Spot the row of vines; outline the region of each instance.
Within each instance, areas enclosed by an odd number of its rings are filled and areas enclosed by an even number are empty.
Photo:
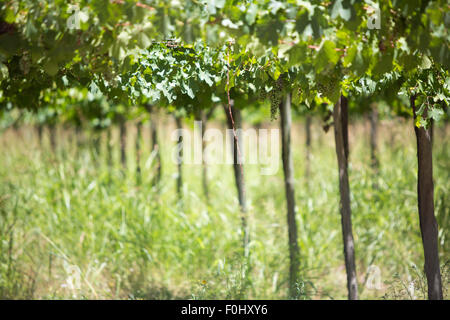
[[[293,296],[299,271],[300,257],[297,231],[295,192],[306,192],[294,188],[291,136],[292,110],[310,120],[312,115],[320,115],[328,126],[333,124],[339,180],[341,225],[349,299],[358,299],[358,285],[355,258],[348,166],[351,148],[348,137],[348,113],[370,113],[374,122],[378,116],[377,104],[385,103],[384,113],[410,118],[417,138],[418,205],[429,299],[443,299],[438,248],[438,228],[435,217],[432,154],[432,124],[448,116],[450,81],[449,74],[450,50],[449,43],[450,7],[447,1],[406,0],[376,1],[339,0],[325,1],[230,0],[184,1],[79,0],[75,1],[52,0],[7,0],[0,2],[0,117],[12,110],[33,113],[40,123],[52,126],[61,120],[80,129],[88,120],[98,131],[119,123],[121,137],[125,137],[126,121],[149,115],[153,150],[158,154],[158,137],[154,116],[156,108],[172,115],[181,129],[183,118],[190,117],[206,121],[218,107],[223,108],[229,128],[235,131],[242,126],[241,109],[263,108],[270,102],[271,118],[280,120],[290,263],[289,288]],[[249,249],[248,222],[246,216],[245,167],[240,163],[239,140],[235,134],[234,171],[242,224],[243,246],[247,256]],[[377,168],[377,156],[372,154],[372,165]],[[138,136],[142,129],[142,120],[138,120]],[[178,187],[182,185],[180,173]]]

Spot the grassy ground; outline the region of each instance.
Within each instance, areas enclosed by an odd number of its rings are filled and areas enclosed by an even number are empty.
[[[209,199],[204,198],[201,186],[201,165],[184,166],[184,200],[181,204],[175,190],[176,165],[170,160],[173,143],[170,139],[171,121],[167,119],[160,122],[160,131],[163,166],[162,189],[158,192],[150,187],[154,171],[149,153],[148,128],[144,126],[143,179],[141,186],[136,185],[134,155],[134,128],[129,126],[128,149],[128,170],[125,175],[120,169],[117,141],[118,133],[114,133],[115,150],[114,169],[107,166],[105,145],[96,155],[88,141],[79,149],[75,144],[73,131],[58,129],[59,149],[55,155],[50,151],[47,135],[41,148],[34,130],[25,127],[18,132],[9,129],[0,136],[0,297],[50,299],[75,298],[118,299],[234,298],[287,299],[288,259],[286,214],[282,168],[273,176],[261,176],[258,165],[246,165],[246,194],[250,203],[249,217],[251,242],[249,258],[242,258],[240,220],[231,165],[209,165]],[[380,171],[375,175],[369,166],[368,127],[360,121],[350,127],[351,160],[350,167],[350,180],[357,269],[361,298],[423,298],[426,290],[423,275],[423,255],[417,210],[415,137],[410,122],[382,122],[380,129]],[[337,167],[332,130],[325,134],[317,123],[313,128],[311,175],[305,180],[305,152],[303,123],[293,124],[293,139],[301,262],[301,278],[296,299],[346,299],[346,282],[340,221]],[[439,228],[440,254],[446,299],[449,279],[450,182],[450,151],[447,135],[442,128],[436,128],[434,150],[435,205]],[[373,270],[379,268],[381,283],[379,289],[368,288],[363,284],[373,278],[368,266]],[[415,291],[406,290],[412,283]]]

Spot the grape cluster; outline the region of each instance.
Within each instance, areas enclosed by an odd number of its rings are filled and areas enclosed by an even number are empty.
[[[269,93],[269,97],[271,104],[271,119],[272,121],[277,119],[279,111],[279,107],[282,100],[282,80],[278,78],[277,82],[276,80],[272,89]]]
[[[317,89],[322,95],[326,97],[330,97],[333,96],[334,92],[336,89],[336,85],[338,84],[339,80],[336,74],[334,73],[330,73],[328,74],[323,76],[319,76],[317,79]]]

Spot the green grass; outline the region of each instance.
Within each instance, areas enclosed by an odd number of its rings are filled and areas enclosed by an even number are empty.
[[[116,131],[114,135],[114,168],[107,167],[104,143],[98,156],[92,150],[92,135],[86,134],[88,139],[79,149],[74,142],[73,132],[59,128],[59,149],[54,155],[49,148],[47,138],[40,148],[35,132],[29,128],[24,128],[18,133],[7,131],[0,135],[0,298],[75,299],[175,299],[182,298],[205,299],[286,299],[289,262],[287,243],[286,210],[282,167],[275,176],[260,176],[258,165],[245,165],[246,194],[250,203],[249,218],[251,243],[249,258],[244,258],[241,249],[240,219],[231,165],[209,165],[210,196],[207,202],[203,195],[201,185],[201,166],[185,165],[183,204],[177,198],[175,183],[176,166],[171,161],[170,124],[166,118],[160,125],[163,174],[160,193],[151,187],[154,172],[148,146],[148,128],[144,127],[144,147],[142,159],[142,185],[136,185],[134,155],[134,128],[128,138],[128,171],[124,174],[120,168]],[[384,122],[380,128],[380,173],[374,174],[369,165],[368,133],[365,124],[359,123],[350,127],[351,160],[350,180],[357,269],[361,298],[411,298],[405,287],[414,281],[416,298],[424,298],[423,255],[417,210],[415,137],[410,123]],[[345,299],[347,293],[339,210],[337,166],[332,129],[326,135],[317,124],[313,129],[311,177],[304,179],[305,149],[302,123],[293,123],[293,139],[298,229],[301,254],[301,279],[298,284],[298,299]],[[445,293],[447,299],[449,248],[450,149],[443,129],[437,128],[435,132],[434,155],[435,201],[439,229],[440,253]],[[377,265],[381,271],[382,287],[379,291],[363,287],[369,265]]]

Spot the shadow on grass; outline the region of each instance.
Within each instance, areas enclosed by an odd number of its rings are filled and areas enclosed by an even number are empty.
[[[141,283],[134,283],[131,288],[130,292],[128,293],[129,299],[146,300],[183,300],[190,299],[191,295],[187,292],[183,290],[179,289],[172,289],[162,284],[152,283],[148,285],[143,287]]]

